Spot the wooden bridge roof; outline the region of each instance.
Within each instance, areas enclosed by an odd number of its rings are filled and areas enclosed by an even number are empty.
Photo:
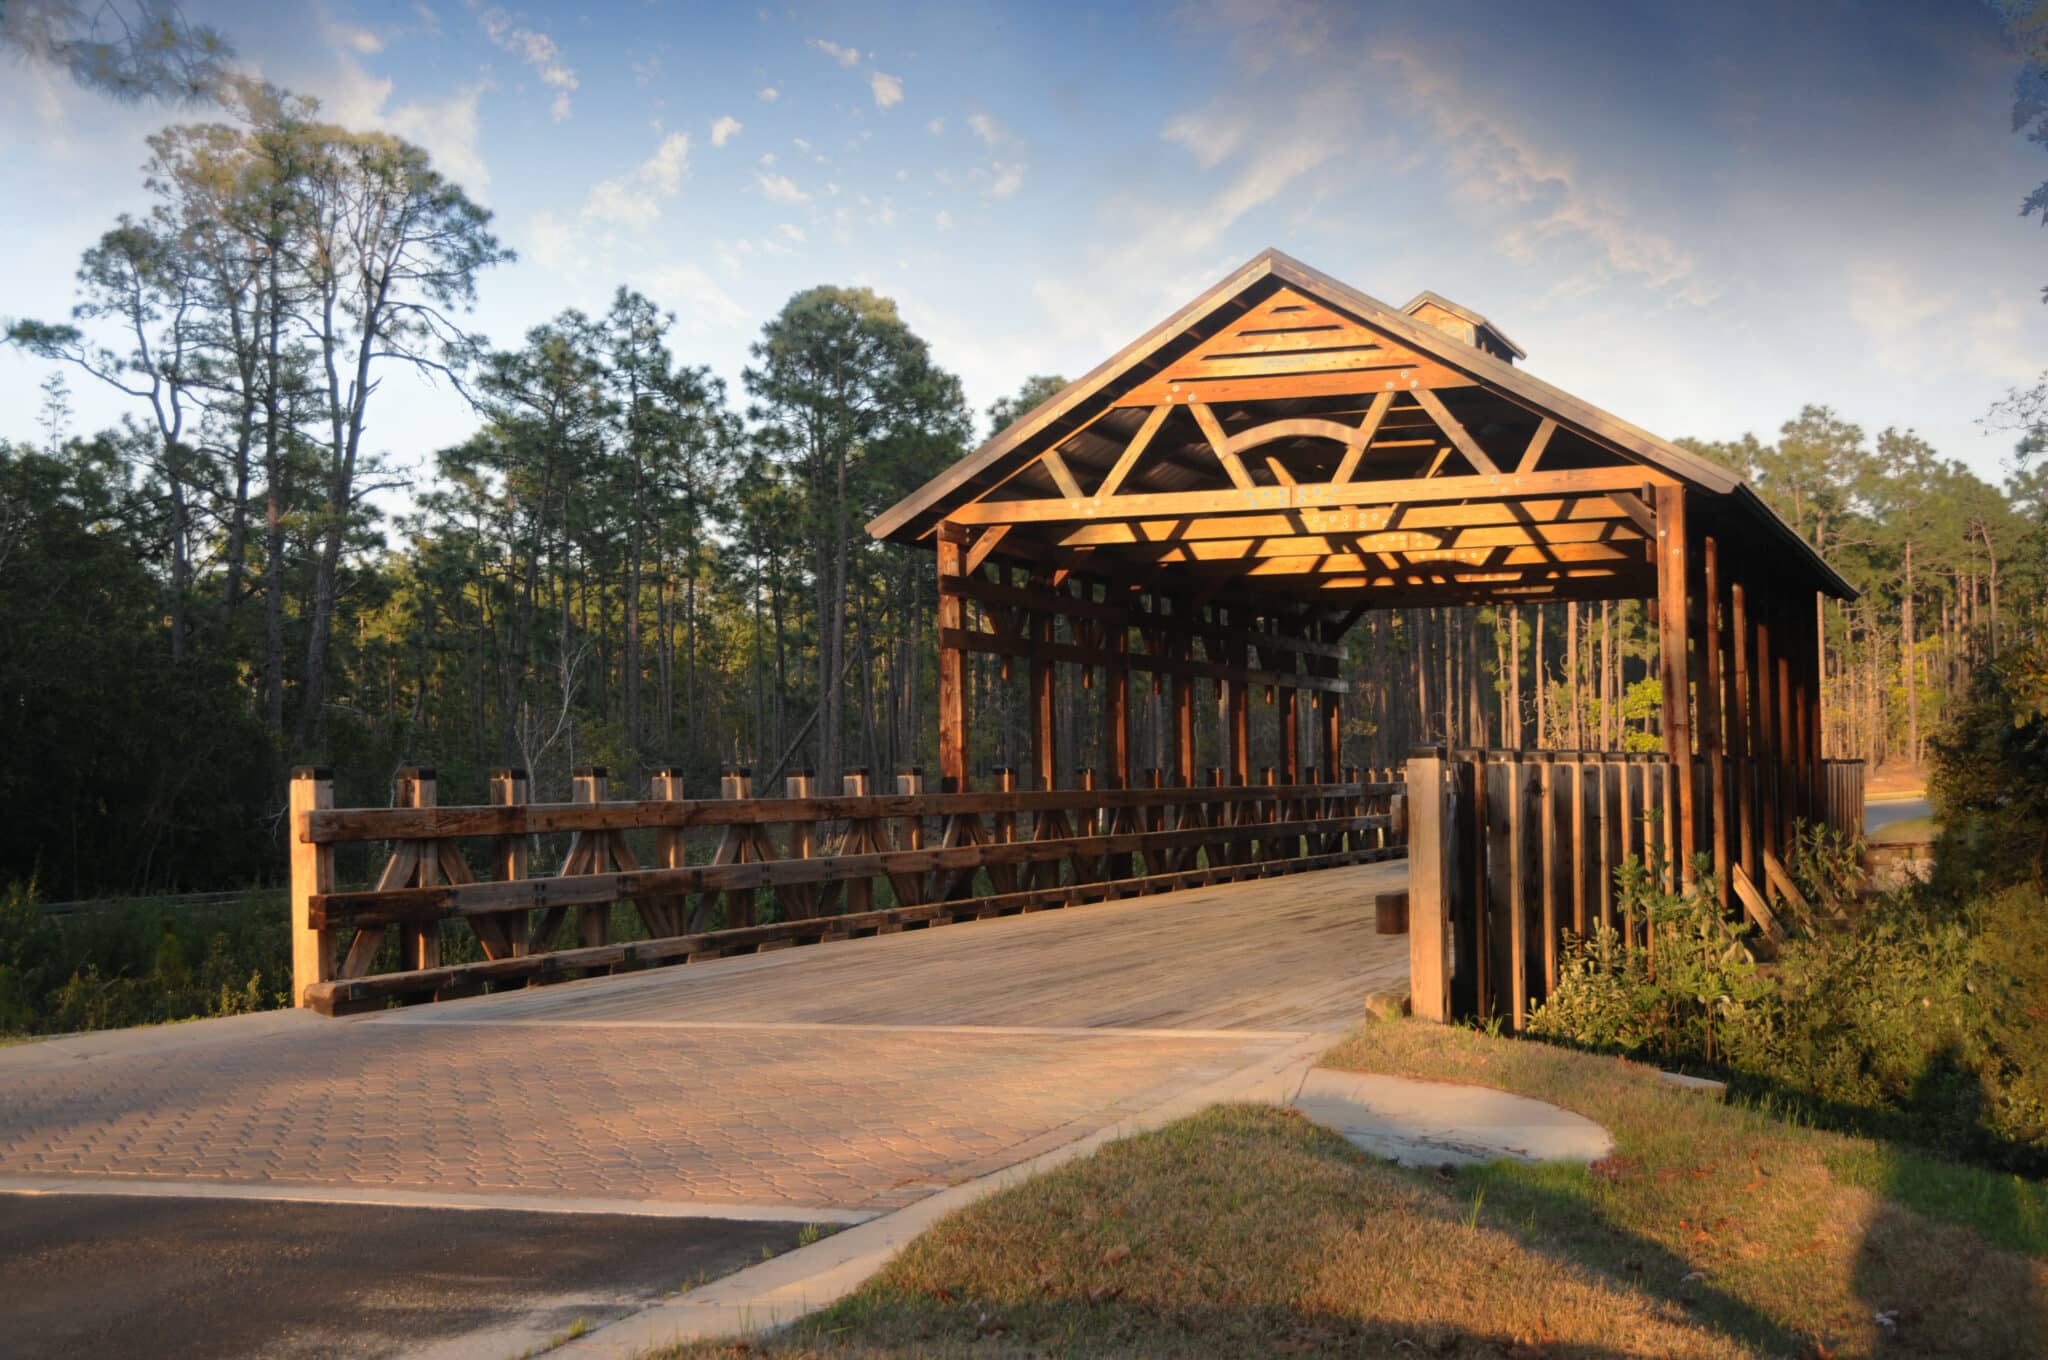
[[[1685,486],[1694,524],[1720,535],[1726,553],[1763,554],[1770,567],[1842,599],[1854,591],[1733,473],[1515,368],[1520,350],[1483,317],[1427,292],[1399,311],[1277,251],[1266,250],[1106,362],[1043,403],[867,525],[875,538],[918,543],[948,522],[967,538],[969,571],[991,555],[1122,580],[1200,600],[1252,596],[1276,612],[1650,596],[1656,593],[1654,487]]]

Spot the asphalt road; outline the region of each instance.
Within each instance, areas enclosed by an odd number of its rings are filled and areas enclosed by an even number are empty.
[[[0,1195],[0,1357],[261,1357],[265,1360],[389,1356],[514,1322],[547,1335],[606,1320],[634,1306],[791,1249],[804,1229],[792,1223],[88,1195]]]

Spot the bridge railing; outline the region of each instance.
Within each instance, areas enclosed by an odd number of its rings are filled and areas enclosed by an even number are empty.
[[[746,770],[727,770],[717,800],[685,799],[679,771],[656,771],[647,799],[613,801],[604,769],[576,770],[571,803],[531,803],[523,770],[494,771],[487,805],[439,806],[433,770],[401,770],[391,808],[334,808],[328,770],[297,770],[290,788],[295,1001],[328,1014],[522,985],[1395,857],[1404,853],[1405,789],[1394,770],[1328,783],[1226,785],[1214,769],[1203,787],[1165,787],[1156,771],[1137,789],[1099,789],[1086,771],[1081,789],[1024,791],[1002,770],[989,791],[929,794],[916,770],[896,776],[894,793],[874,793],[867,773],[847,774],[838,796],[821,795],[810,775],[789,775],[780,797],[756,797]],[[389,851],[373,887],[337,890],[336,850],[363,843]]]

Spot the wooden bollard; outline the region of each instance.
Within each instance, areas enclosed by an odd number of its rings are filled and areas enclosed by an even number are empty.
[[[1409,893],[1405,890],[1378,893],[1375,898],[1375,917],[1376,933],[1383,935],[1408,933]]]
[[[312,898],[334,891],[334,853],[331,844],[315,844],[308,839],[308,814],[333,807],[332,772],[327,767],[311,766],[295,768],[289,787],[288,820],[291,887],[291,924],[293,944],[293,1004],[307,1006],[306,988],[336,978],[337,952],[333,932],[311,927]]]

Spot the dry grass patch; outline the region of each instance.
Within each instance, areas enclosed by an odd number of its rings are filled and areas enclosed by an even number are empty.
[[[1809,1128],[1662,1085],[1651,1068],[1528,1042],[1406,1021],[1373,1025],[1329,1053],[1326,1066],[1477,1082],[1560,1104],[1601,1122],[1616,1136],[1616,1153],[1594,1167],[1500,1163],[1454,1173],[1382,1163],[1293,1113],[1257,1106],[1223,1106],[1107,1148],[945,1218],[850,1299],[771,1338],[666,1351],[667,1356],[1101,1356],[1222,1357],[1310,1354],[1413,1357],[1834,1356],[2040,1357],[2048,1354],[2048,1262],[2041,1187]]]
[[[1235,1356],[1324,1353],[1408,1356],[1736,1356],[1750,1353],[1689,1316],[1684,1307],[1531,1247],[1488,1205],[1473,1206],[1463,1185],[1395,1170],[1295,1114],[1258,1106],[1225,1106],[1125,1141],[945,1218],[854,1297],[781,1335],[744,1346],[689,1346],[670,1355],[993,1356]]]
[[[1632,1281],[1647,1296],[1686,1300],[1691,1314],[1767,1352],[1835,1356],[2048,1356],[2048,1265],[2023,1253],[2048,1256],[2048,1194],[2018,1178],[1938,1162],[1876,1142],[1816,1130],[1665,1086],[1652,1068],[1540,1044],[1409,1022],[1368,1027],[1324,1057],[1326,1066],[1476,1082],[1555,1103],[1603,1123],[1617,1139],[1614,1156],[1590,1168],[1499,1163],[1467,1173],[1468,1188],[1529,1243]]]

